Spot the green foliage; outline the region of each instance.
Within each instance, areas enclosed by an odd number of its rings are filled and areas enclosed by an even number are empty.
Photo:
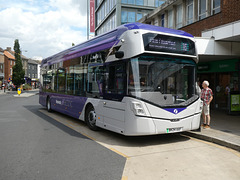
[[[16,39],[14,44],[15,58],[15,66],[13,66],[13,72],[12,79],[13,83],[19,87],[20,85],[24,83],[24,78],[25,72],[23,68],[22,63],[20,47],[18,39]]]
[[[25,84],[24,86],[23,84],[23,90],[29,90],[33,88],[28,84]]]

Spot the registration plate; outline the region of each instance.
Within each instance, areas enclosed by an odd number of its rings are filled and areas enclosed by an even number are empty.
[[[182,131],[182,127],[179,127],[175,128],[169,128],[165,129],[167,130],[167,134],[168,133],[181,132]]]

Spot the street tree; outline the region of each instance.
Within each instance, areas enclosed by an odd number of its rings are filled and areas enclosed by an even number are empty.
[[[19,42],[17,38],[14,43],[15,59],[15,66],[14,64],[13,69],[12,82],[18,87],[22,84],[24,83],[24,78],[25,72],[23,68],[21,56],[21,52]]]

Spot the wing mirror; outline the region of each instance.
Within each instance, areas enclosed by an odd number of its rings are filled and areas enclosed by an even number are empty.
[[[118,58],[123,58],[124,56],[124,52],[122,51],[119,51],[115,52],[115,57]]]

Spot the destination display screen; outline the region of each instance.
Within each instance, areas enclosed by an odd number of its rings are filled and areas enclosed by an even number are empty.
[[[143,39],[145,51],[149,51],[164,52],[182,54],[191,55],[195,55],[195,44],[192,40],[183,38],[170,36],[166,35],[157,34],[153,33],[145,33],[147,34],[143,34]]]

